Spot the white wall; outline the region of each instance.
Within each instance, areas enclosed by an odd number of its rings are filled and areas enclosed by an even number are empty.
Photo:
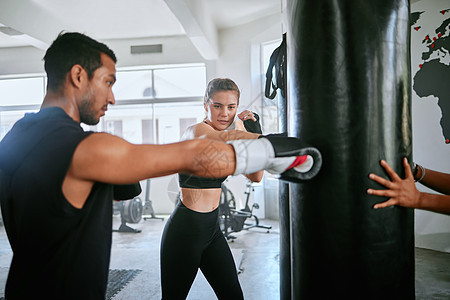
[[[215,77],[228,77],[234,80],[241,89],[241,96],[240,100],[239,111],[250,109],[262,115],[262,99],[263,95],[262,78],[261,74],[265,74],[266,70],[261,70],[261,44],[272,41],[282,39],[281,11],[270,16],[239,26],[220,31],[219,34],[219,59],[213,63],[208,74],[208,81]],[[265,202],[269,201],[278,205],[278,199],[274,199],[273,194],[262,191],[263,186],[260,184],[255,184],[255,189],[251,196],[249,203],[250,208],[253,203],[258,203],[260,208],[253,212],[258,218],[262,218],[266,217],[265,208]],[[233,192],[238,201],[242,209],[245,201],[246,179],[242,176],[237,176],[228,180],[227,185]],[[271,175],[265,172],[265,179]]]
[[[437,104],[437,98],[432,96],[420,98],[412,88],[413,157],[415,162],[422,165],[427,168],[443,172],[450,173],[450,144],[445,144],[442,129],[439,123],[443,114]],[[422,42],[425,36],[429,34],[431,38],[436,35],[435,29],[440,26],[443,20],[450,18],[450,11],[443,15],[439,11],[450,8],[450,2],[447,0],[424,0],[416,2],[411,5],[411,13],[416,12],[423,12],[420,19],[413,27],[420,26],[419,30],[411,29],[411,71],[413,80],[415,74],[419,69],[419,64],[423,63],[422,57],[422,53],[428,51]],[[445,215],[419,210],[415,210],[415,236],[416,246],[431,249],[450,252],[450,217]],[[449,52],[446,57],[443,54],[440,61],[448,66],[450,63]],[[415,184],[419,190],[434,193],[434,192],[419,184]],[[433,78],[433,80],[442,81],[442,85],[448,86],[450,82],[446,82],[441,78]],[[447,38],[450,34],[450,28],[446,31]],[[445,99],[445,101],[450,101],[450,99]]]
[[[256,109],[259,113],[261,109],[262,92],[261,88],[261,77],[254,76],[265,72],[260,70],[260,49],[261,43],[282,39],[281,18],[281,13],[277,13],[256,21],[243,25],[220,31],[219,45],[220,49],[219,58],[216,64],[215,74],[211,74],[211,77],[227,77],[231,78],[237,83],[241,90],[240,108],[245,109],[250,107]]]

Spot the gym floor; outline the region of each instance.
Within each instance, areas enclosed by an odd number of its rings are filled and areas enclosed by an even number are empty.
[[[138,233],[114,232],[113,237],[112,255],[110,270],[134,271],[134,276],[114,290],[115,294],[109,295],[108,299],[124,299],[136,300],[161,299],[159,272],[159,247],[162,230],[168,216],[161,216],[165,219],[142,219],[138,224],[127,224],[128,226],[142,231]],[[229,243],[236,261],[240,280],[246,300],[274,300],[279,299],[279,235],[278,222],[270,220],[260,220],[261,224],[273,226],[270,230],[254,228],[233,234],[236,238]],[[450,253],[445,253],[424,249],[416,248],[416,299],[420,300],[439,299],[450,299]],[[9,265],[12,255],[3,226],[0,226],[0,297],[4,296],[4,286],[6,279]],[[187,299],[206,300],[216,298],[211,288],[200,272],[199,272]],[[115,230],[121,225],[120,215],[113,216]]]

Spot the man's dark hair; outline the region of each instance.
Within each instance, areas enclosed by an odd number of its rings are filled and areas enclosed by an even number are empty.
[[[116,64],[117,60],[115,54],[109,47],[83,34],[74,32],[61,32],[48,49],[44,57],[44,65],[48,80],[48,84],[47,89],[56,91],[64,85],[66,75],[75,64],[79,64],[87,71],[89,80],[91,79],[95,70],[102,66],[101,59],[101,53],[108,55]]]

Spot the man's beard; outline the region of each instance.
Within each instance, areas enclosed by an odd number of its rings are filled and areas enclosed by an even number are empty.
[[[80,117],[80,122],[84,123],[88,125],[97,125],[99,122],[99,118],[97,118],[96,113],[93,109],[92,106],[93,101],[94,97],[93,93],[91,89],[86,93],[81,101],[81,104],[79,109]]]

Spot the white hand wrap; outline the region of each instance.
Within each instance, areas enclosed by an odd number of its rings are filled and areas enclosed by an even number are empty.
[[[236,159],[236,169],[233,175],[246,174],[250,174],[258,171],[265,170],[273,174],[279,174],[283,172],[293,163],[296,158],[295,156],[289,157],[277,157],[276,159],[273,147],[269,140],[265,139],[253,139],[249,140],[234,140],[226,142],[234,147]]]
[[[300,165],[296,167],[294,167],[295,170],[301,173],[305,173],[310,171],[312,168],[314,164],[314,160],[312,156],[308,155],[307,154],[307,158],[305,162]]]

